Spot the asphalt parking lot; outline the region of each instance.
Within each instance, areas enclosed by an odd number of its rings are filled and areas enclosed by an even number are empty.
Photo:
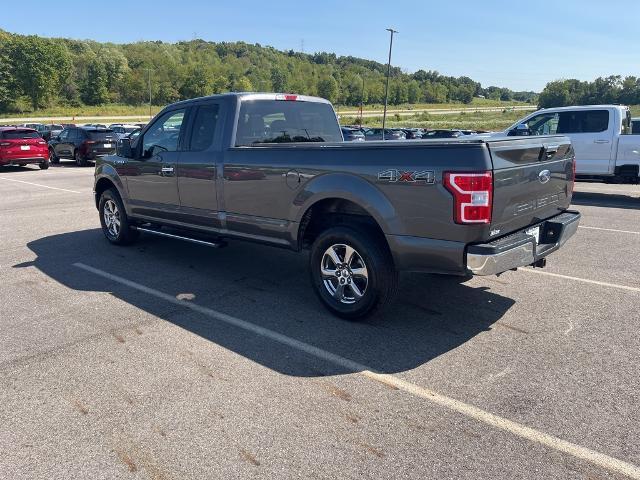
[[[134,247],[111,247],[103,237],[91,195],[93,169],[68,165],[41,171],[34,167],[0,170],[0,453],[0,479],[104,478],[294,478],[581,479],[640,478],[640,186],[578,183],[573,206],[584,214],[578,234],[540,270],[529,269],[465,281],[435,276],[404,275],[398,302],[382,317],[359,324],[331,318],[315,298],[306,273],[306,255],[235,241],[222,250],[145,236]]]

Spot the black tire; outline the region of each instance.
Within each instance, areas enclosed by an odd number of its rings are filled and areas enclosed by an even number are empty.
[[[28,165],[25,163],[20,163],[19,166],[21,167],[25,167]]]
[[[44,162],[39,163],[39,168],[42,170],[46,170],[48,169],[50,165],[49,164],[49,160],[42,161]]]
[[[74,159],[77,166],[84,167],[88,164],[86,159],[77,149],[75,150],[74,151]]]
[[[54,165],[59,163],[60,160],[59,157],[57,157],[53,148],[49,148],[49,163]]]
[[[139,236],[139,232],[131,227],[131,224],[128,218],[122,201],[117,191],[112,189],[108,189],[101,194],[99,205],[99,215],[103,233],[109,242],[118,245],[127,245],[136,241]],[[113,207],[115,207],[119,224],[119,228],[113,228],[107,222],[107,217],[111,217],[109,214],[105,215],[105,210],[109,209],[109,213],[113,213]]]
[[[349,227],[340,226],[327,229],[318,236],[311,247],[310,262],[310,271],[313,288],[321,301],[336,316],[350,320],[356,320],[376,314],[394,299],[398,288],[398,274],[388,247],[379,233],[365,227]],[[337,253],[339,260],[347,260],[346,246],[354,249],[356,253],[351,255],[351,264],[342,263],[338,266],[331,260],[332,255],[328,254],[330,248]],[[322,268],[336,272],[336,276],[323,275]],[[346,282],[342,288],[342,295],[338,293],[339,284],[344,280]],[[367,276],[365,284],[362,275],[355,272],[362,272]],[[352,288],[352,284],[357,286],[360,296]],[[335,293],[330,293],[330,288],[335,288]]]

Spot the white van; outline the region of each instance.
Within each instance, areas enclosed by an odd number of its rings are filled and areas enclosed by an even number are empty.
[[[591,105],[589,106],[575,106],[543,109],[536,111],[510,127],[503,133],[509,136],[562,134],[570,138],[576,154],[576,172],[578,176],[636,183],[640,182],[640,135],[631,135],[631,115],[628,107],[617,105]]]

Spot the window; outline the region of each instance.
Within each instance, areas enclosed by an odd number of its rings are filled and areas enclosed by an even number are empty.
[[[68,139],[71,130],[67,129],[60,133],[59,139],[60,141],[64,141]]]
[[[142,158],[149,158],[158,153],[165,151],[178,151],[180,133],[184,118],[185,110],[179,110],[166,113],[155,122],[145,134],[143,138]]]
[[[330,104],[316,102],[260,100],[249,100],[242,102],[239,115],[236,142],[236,146],[246,146],[259,143],[319,142],[342,142],[342,135],[334,111]]]
[[[585,110],[581,111],[569,111],[560,113],[557,130],[557,134],[586,133],[594,133],[603,132],[608,129],[609,121],[609,112],[606,110]]]
[[[532,118],[527,122],[530,133],[530,135],[553,135],[560,132],[558,130],[559,117],[558,113],[549,113],[536,116]]]
[[[18,129],[14,130],[7,130],[2,133],[0,131],[0,138],[7,139],[19,139],[36,138],[40,137],[37,131],[29,130],[23,130]]]
[[[190,151],[202,151],[208,148],[211,144],[213,140],[218,120],[219,108],[219,104],[211,104],[198,107],[196,115],[193,124],[190,145]]]
[[[640,134],[640,120],[632,120],[631,125],[632,125],[632,129],[631,133],[634,134]]]

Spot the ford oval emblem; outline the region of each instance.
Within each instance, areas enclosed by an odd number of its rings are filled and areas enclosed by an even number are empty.
[[[544,170],[539,173],[538,178],[540,182],[540,183],[544,184],[548,182],[551,178],[551,172],[548,170]]]

